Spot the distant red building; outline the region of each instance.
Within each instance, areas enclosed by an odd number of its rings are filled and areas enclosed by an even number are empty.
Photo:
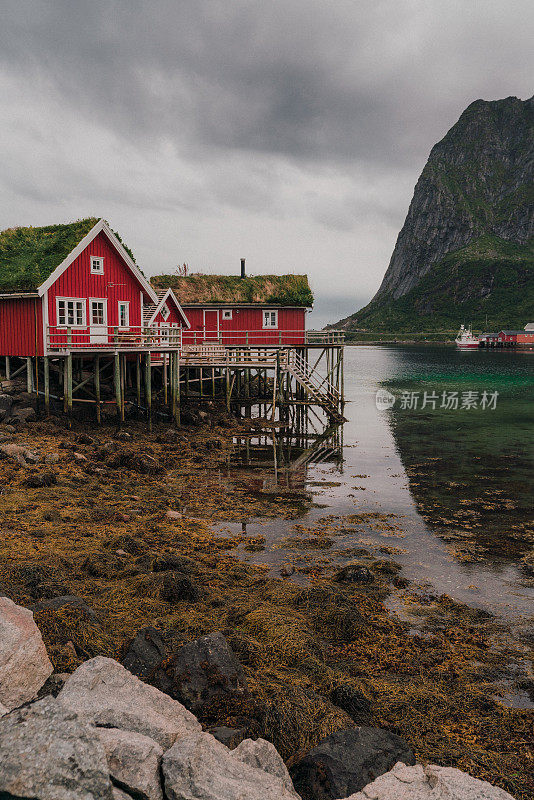
[[[35,356],[50,355],[67,346],[72,349],[92,351],[109,348],[118,343],[124,348],[138,346],[148,325],[163,346],[177,336],[177,330],[189,325],[187,317],[171,289],[156,293],[117,236],[103,219],[89,218],[74,223],[36,228],[15,228],[0,232],[0,356]]]
[[[190,328],[183,333],[184,344],[200,344],[206,342],[215,342],[227,346],[301,345],[305,343],[306,333],[306,312],[312,308],[313,298],[306,275],[275,275],[245,276],[243,264],[241,276],[194,274],[187,276],[161,275],[151,279],[152,286],[159,290],[166,286],[171,286],[179,300],[190,323]]]

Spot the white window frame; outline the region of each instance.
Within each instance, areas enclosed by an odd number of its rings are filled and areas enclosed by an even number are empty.
[[[130,328],[130,301],[118,301],[118,327],[124,329]],[[126,324],[123,325],[121,321],[121,306],[124,306],[126,309]]]
[[[278,329],[278,310],[270,309],[262,309],[262,329]],[[274,322],[270,321],[273,319],[272,315],[274,315]],[[269,315],[269,318],[267,319],[266,315]]]
[[[57,296],[56,299],[56,323],[57,327],[66,328],[87,328],[87,303],[86,298],[67,297]],[[64,323],[60,322],[60,313],[59,308],[60,302],[68,303],[71,302],[77,304],[81,304],[83,321],[81,324],[75,323],[69,324],[66,305],[65,306]]]
[[[160,323],[160,343],[164,346],[168,346],[170,342],[170,331],[171,327],[170,324]]]
[[[104,274],[104,257],[90,255],[90,268],[91,274],[95,274],[102,275]]]
[[[164,304],[160,312],[162,317],[165,322],[167,321],[170,315],[170,311],[167,305],[168,304]]]
[[[98,298],[90,297],[89,300],[89,326],[107,326],[107,298]],[[102,323],[97,323],[93,322],[93,303],[103,303],[104,319]]]
[[[222,320],[232,320],[232,309],[223,309],[222,312]]]

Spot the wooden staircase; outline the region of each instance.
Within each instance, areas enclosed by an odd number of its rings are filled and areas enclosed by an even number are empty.
[[[324,378],[315,370],[309,367],[308,363],[294,350],[289,350],[287,354],[287,360],[282,360],[280,365],[283,370],[289,372],[304,389],[308,395],[316,404],[320,405],[333,420],[343,421],[344,417],[341,411],[343,404],[341,394],[330,381],[328,376]]]

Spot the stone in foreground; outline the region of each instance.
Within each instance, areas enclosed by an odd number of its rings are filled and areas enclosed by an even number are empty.
[[[217,697],[226,697],[241,698],[248,695],[248,689],[243,669],[230,648],[223,634],[217,631],[182,646],[168,659],[168,668],[158,674],[158,682],[162,689],[196,713],[203,705]]]
[[[291,778],[283,760],[273,744],[264,739],[260,738],[256,740],[247,739],[241,742],[232,752],[232,756],[242,762],[254,768],[262,770],[272,775],[280,780],[284,788],[295,798],[299,797],[295,791],[293,785]]]
[[[179,740],[164,755],[162,761],[165,794],[168,800],[295,800],[295,793],[284,786],[281,779],[261,769],[254,768],[236,758],[227,748],[208,734],[202,734],[196,737],[190,737]]]
[[[338,731],[323,740],[291,768],[290,772],[295,788],[304,800],[332,800],[345,797],[360,790],[377,777],[388,771],[400,760],[408,764],[415,764],[414,756],[408,745],[400,737],[380,728],[362,726],[354,729]]]
[[[19,706],[35,697],[38,691],[52,673],[53,668],[48,656],[40,633],[34,621],[32,611],[17,605],[7,597],[0,597],[0,702],[9,709]]]
[[[73,673],[58,696],[58,700],[67,707],[82,715],[97,726],[118,728],[142,734],[154,740],[164,749],[170,748],[179,737],[200,733],[201,727],[196,718],[179,703],[155,688],[142,682],[116,661],[100,656],[84,663]]]
[[[365,787],[362,791],[352,795],[346,800],[515,800],[512,796],[503,790],[488,783],[477,779],[455,768],[438,766],[430,764],[425,767],[418,765],[409,767],[399,761],[391,771],[381,776]]]
[[[94,729],[52,698],[48,697],[31,705],[14,711],[0,719],[0,798],[31,798],[35,800],[112,800],[112,789],[104,750]]]
[[[99,728],[98,733],[106,754],[109,770],[112,780],[117,786],[141,800],[162,800],[162,792],[160,780],[160,765],[163,749],[153,740],[143,735],[114,728]]]

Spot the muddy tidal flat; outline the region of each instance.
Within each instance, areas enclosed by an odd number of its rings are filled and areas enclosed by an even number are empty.
[[[381,508],[368,509],[353,500],[372,491],[371,470],[350,467],[351,521],[329,507],[343,482],[335,476],[342,467],[335,457],[295,474],[281,458],[274,467],[250,463],[243,465],[243,446],[267,435],[263,421],[234,420],[216,405],[208,405],[201,418],[193,416],[178,430],[161,424],[149,434],[142,423],[129,422],[121,432],[113,425],[97,427],[77,421],[69,431],[60,418],[0,428],[1,445],[16,444],[22,451],[6,453],[0,463],[2,536],[0,542],[0,590],[21,605],[32,608],[56,672],[71,672],[85,660],[100,653],[120,660],[137,631],[150,625],[161,631],[169,650],[203,634],[222,631],[243,667],[250,690],[248,698],[205,705],[198,713],[204,726],[227,725],[270,739],[289,763],[332,731],[367,723],[401,735],[413,749],[418,760],[456,766],[504,788],[518,798],[532,797],[532,685],[528,666],[530,641],[523,624],[517,631],[511,621],[457,598],[410,573],[406,558],[401,510],[381,491]],[[77,599],[64,604],[53,601],[59,597]]]

